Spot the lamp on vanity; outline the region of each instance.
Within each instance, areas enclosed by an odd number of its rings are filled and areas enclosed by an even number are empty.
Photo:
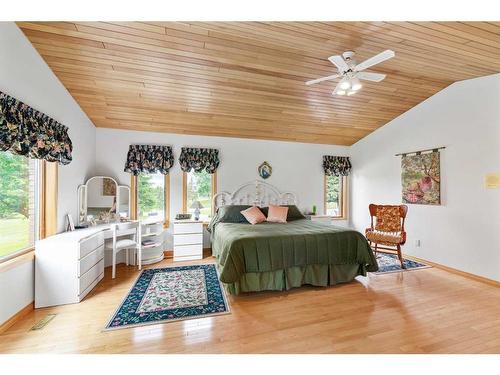
[[[191,204],[191,208],[195,209],[194,214],[194,218],[195,220],[199,220],[200,214],[200,209],[204,208],[204,206],[198,201],[194,201],[192,205]]]

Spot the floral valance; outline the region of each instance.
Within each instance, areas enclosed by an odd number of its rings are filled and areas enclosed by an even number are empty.
[[[9,151],[16,154],[38,159],[42,159],[52,162],[58,162],[64,165],[69,164],[72,160],[72,143],[68,135],[68,128],[50,117],[40,112],[18,100],[0,91],[0,151]]]
[[[130,145],[125,166],[124,171],[136,175],[143,173],[155,173],[159,172],[163,174],[168,174],[170,169],[174,163],[174,158],[171,146],[151,145]]]
[[[323,166],[325,174],[329,176],[335,175],[336,176],[348,176],[351,169],[351,165],[349,157],[334,156],[324,155],[323,158]]]
[[[182,171],[187,172],[191,171],[193,168],[195,172],[200,172],[204,170],[212,175],[216,171],[220,163],[219,158],[219,152],[217,149],[203,148],[187,148],[183,147],[179,159],[179,161]]]

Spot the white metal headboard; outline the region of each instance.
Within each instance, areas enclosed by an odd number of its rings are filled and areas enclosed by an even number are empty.
[[[243,184],[232,193],[226,192],[217,193],[213,198],[213,205],[216,211],[220,206],[231,205],[255,205],[261,207],[268,206],[269,204],[282,205],[297,205],[298,201],[296,195],[291,192],[281,192],[274,186],[262,181],[257,180]]]

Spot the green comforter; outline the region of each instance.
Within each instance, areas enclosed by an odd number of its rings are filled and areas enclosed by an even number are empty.
[[[318,264],[329,265],[356,264],[363,265],[368,272],[378,271],[378,265],[371,249],[363,235],[356,231],[338,227],[316,223],[305,219],[301,219],[284,224],[267,222],[256,225],[251,225],[247,223],[216,223],[211,227],[212,235],[212,249],[219,263],[221,271],[220,280],[225,283],[235,283],[246,273],[273,271],[292,267]]]

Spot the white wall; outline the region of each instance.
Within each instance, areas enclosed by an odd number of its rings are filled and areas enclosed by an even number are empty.
[[[58,231],[64,231],[65,215],[70,212],[76,219],[77,213],[76,191],[79,184],[92,175],[95,164],[95,127],[82,110],[21,31],[13,22],[0,22],[0,43],[3,51],[0,55],[0,90],[20,100],[69,127],[69,135],[73,143],[73,160],[68,166],[59,166]]]
[[[34,298],[34,261],[23,263],[17,267],[8,270],[4,272],[0,272],[0,325],[14,315],[24,307],[33,302]]]
[[[273,175],[265,181],[284,191],[291,191],[298,195],[300,209],[311,208],[317,204],[318,210],[322,214],[324,197],[322,159],[322,155],[335,155],[344,156],[349,154],[349,148],[344,146],[323,145],[285,142],[216,137],[198,136],[118,130],[97,128],[97,157],[96,174],[113,177],[121,184],[130,185],[130,174],[123,171],[129,144],[156,144],[173,146],[175,163],[170,173],[170,217],[174,218],[176,213],[182,212],[182,173],[178,161],[182,146],[218,148],[221,162],[217,172],[218,182],[218,191],[233,191],[242,184],[258,178],[257,167],[265,160],[269,162],[273,169]],[[167,240],[167,248],[172,249],[170,236]],[[207,235],[204,246],[208,246]],[[339,225],[346,224],[339,221]]]
[[[353,171],[351,179],[351,203],[352,223],[360,232],[369,226],[368,204],[372,203],[389,204],[401,204],[400,157],[393,156],[400,152],[408,152],[440,146],[446,146],[441,155],[442,206],[409,205],[407,224],[408,240],[402,252],[467,272],[500,281],[500,242],[497,237],[500,230],[500,190],[489,190],[484,188],[484,174],[500,171],[500,74],[455,83],[410,110],[355,144],[351,148]],[[421,247],[414,246],[417,239],[421,240]]]
[[[43,112],[69,127],[69,134],[73,142],[73,160],[71,164],[59,168],[58,228],[61,232],[64,228],[64,217],[66,213],[70,213],[77,218],[76,188],[88,177],[92,175],[95,164],[95,130],[94,126],[40,56],[18,27],[12,22],[0,22],[0,45],[2,49],[0,56],[0,90]],[[2,281],[0,285],[0,324],[9,318],[11,312],[16,312],[27,305],[30,301],[26,302],[26,296],[33,296],[33,267],[31,263],[31,271],[27,272],[29,265],[15,268],[2,275]],[[13,280],[17,281],[14,289],[11,284]],[[13,296],[12,290],[16,291]]]

